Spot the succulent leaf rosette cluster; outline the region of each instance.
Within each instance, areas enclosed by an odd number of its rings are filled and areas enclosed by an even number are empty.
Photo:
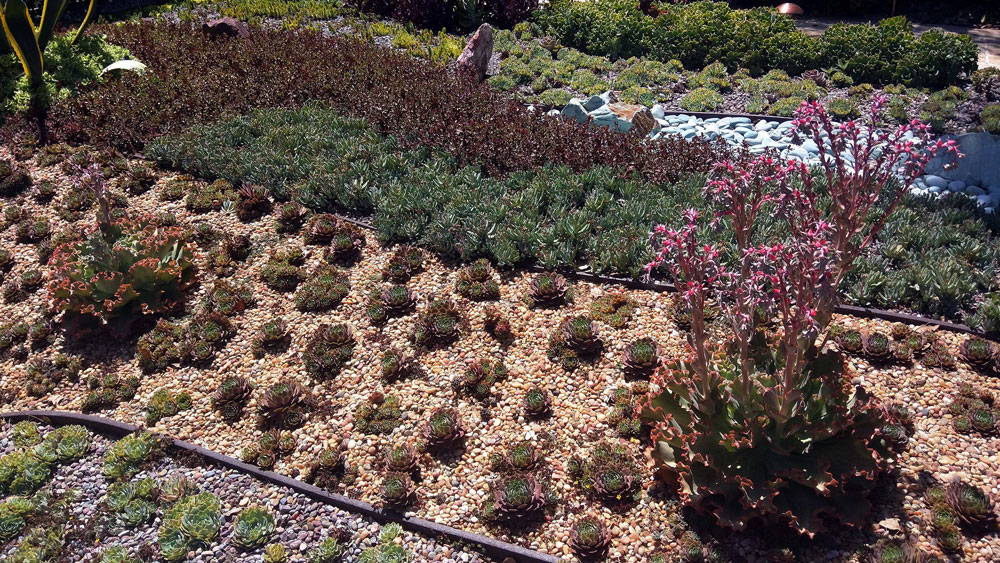
[[[821,147],[818,173],[795,160],[783,164],[767,154],[717,164],[704,196],[717,207],[709,227],[729,223],[735,236],[730,244],[711,246],[697,240],[703,225],[694,209],[683,214],[687,224],[680,229],[657,228],[653,237],[663,246],[649,270],[664,265],[673,277],[690,320],[687,358],[665,363],[652,380],[661,391],[650,396],[642,415],[653,428],[654,452],[664,478],[676,486],[682,498],[700,512],[712,515],[720,526],[741,530],[756,522],[785,524],[809,538],[833,524],[862,525],[871,505],[867,498],[899,440],[883,429],[897,425],[895,418],[861,387],[856,385],[841,355],[817,341],[830,322],[840,281],[878,234],[890,214],[935,153],[958,153],[952,141],[920,144],[928,128],[915,122],[887,132],[875,128],[884,99],[876,97],[866,126],[852,121],[836,127],[819,104],[803,103],[796,115],[794,134],[807,136]],[[729,326],[726,342],[708,342],[706,311],[714,299]],[[780,223],[772,238],[758,231],[762,213]]]
[[[108,229],[95,229],[81,242],[68,243],[56,248],[50,260],[52,272],[49,288],[50,306],[54,311],[62,311],[95,317],[103,323],[137,314],[160,313],[171,309],[180,299],[184,290],[194,283],[196,272],[193,262],[194,246],[185,241],[184,232],[178,227],[156,226],[146,219],[118,219],[111,222]]]

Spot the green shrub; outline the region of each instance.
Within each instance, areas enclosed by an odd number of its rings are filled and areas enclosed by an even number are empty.
[[[693,88],[706,88],[723,93],[729,92],[732,88],[732,84],[725,66],[718,62],[714,62],[703,69],[700,73],[692,74],[689,79],[689,86]]]
[[[550,88],[541,93],[538,99],[538,103],[544,106],[551,106],[560,109],[570,102],[573,96],[572,93],[567,90],[560,88]]]
[[[569,84],[570,89],[589,96],[600,94],[611,89],[611,85],[607,82],[601,79],[592,71],[588,69],[578,69],[573,73],[572,78]]]
[[[939,88],[954,82],[955,78],[961,74],[970,74],[978,68],[978,48],[969,35],[950,33],[937,29],[931,29],[922,34],[907,50],[896,68],[895,78],[912,86],[922,86]]]
[[[853,119],[860,116],[860,112],[858,106],[853,100],[846,98],[837,98],[828,102],[826,106],[827,110],[834,119],[841,120]]]
[[[55,37],[48,44],[45,55],[45,69],[43,80],[50,100],[63,99],[71,95],[79,88],[99,79],[101,70],[113,62],[131,57],[128,50],[109,43],[104,36],[96,34],[84,35],[75,45],[71,45],[73,33]],[[22,68],[17,58],[11,53],[0,50],[0,123],[4,113],[25,112],[28,108],[29,100],[28,81],[22,74]]]
[[[764,53],[769,65],[784,70],[793,76],[808,70],[820,67],[823,46],[820,38],[811,36],[797,31],[783,32],[772,35],[763,42]]]
[[[976,312],[969,320],[969,325],[991,334],[1000,334],[1000,293],[995,292],[986,296],[978,306]]]
[[[691,91],[680,100],[679,104],[684,110],[696,112],[710,112],[715,110],[722,104],[724,100],[723,96],[716,91],[712,89],[702,87]]]
[[[641,60],[633,58],[625,61],[626,66],[618,73],[614,80],[614,88],[622,90],[637,86],[665,86],[680,79],[679,68],[670,63],[665,63],[653,60]]]
[[[804,99],[800,97],[790,96],[776,101],[767,107],[767,114],[779,116],[792,116],[804,100]]]
[[[1000,104],[995,104],[984,107],[980,115],[980,122],[984,130],[985,130],[993,134],[1000,134]]]
[[[647,106],[651,106],[656,103],[657,99],[654,93],[649,89],[637,86],[633,86],[628,88],[621,93],[621,100],[626,103],[631,104],[639,104]]]

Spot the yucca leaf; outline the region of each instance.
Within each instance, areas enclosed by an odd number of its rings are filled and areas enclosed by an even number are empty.
[[[36,87],[40,85],[42,80],[43,64],[42,52],[35,35],[35,29],[27,7],[23,0],[8,0],[0,14],[0,18],[5,34],[6,40],[14,51],[20,61],[31,86]]]
[[[39,50],[43,53],[53,35],[56,25],[64,12],[68,4],[68,0],[44,0],[42,15],[36,33],[37,43]]]
[[[91,0],[89,4],[87,12],[76,33],[71,43],[71,44],[75,44],[76,42],[84,32],[86,27],[88,26],[92,16],[94,8],[96,5],[96,0]]]

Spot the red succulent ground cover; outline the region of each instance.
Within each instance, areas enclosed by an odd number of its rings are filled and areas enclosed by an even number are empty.
[[[656,142],[577,124],[530,111],[491,87],[455,75],[444,68],[349,37],[326,37],[316,32],[254,29],[249,39],[210,39],[190,26],[143,23],[94,27],[93,32],[107,34],[109,41],[126,47],[149,68],[144,74],[127,74],[87,88],[79,95],[56,104],[49,115],[52,139],[91,143],[130,152],[140,150],[151,138],[261,107],[297,107],[309,101],[324,102],[347,116],[367,119],[379,132],[400,137],[405,145],[443,149],[461,162],[482,165],[491,175],[536,168],[546,163],[566,164],[579,171],[597,165],[617,166],[626,171],[638,171],[654,182],[674,180],[687,172],[705,171],[724,155],[722,145],[672,139]],[[32,131],[27,123],[12,118],[2,133],[7,138]]]

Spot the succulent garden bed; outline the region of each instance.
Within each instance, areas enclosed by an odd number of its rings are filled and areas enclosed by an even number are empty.
[[[129,197],[129,214],[157,213],[192,234],[201,281],[170,323],[183,328],[173,335],[164,323],[140,339],[67,341],[61,331],[12,343],[4,361],[4,409],[86,410],[162,432],[377,504],[397,505],[422,517],[562,556],[587,550],[574,530],[586,514],[600,520],[582,533],[600,538],[606,525],[610,560],[641,561],[655,555],[710,550],[738,560],[752,560],[777,547],[757,533],[713,536],[698,518],[685,520],[673,494],[654,480],[640,421],[629,416],[632,402],[644,392],[651,350],[667,358],[682,351],[688,319],[676,313],[673,295],[563,280],[559,275],[511,274],[482,268],[467,270],[422,252],[380,247],[372,236],[316,219],[299,221],[301,231],[277,233],[279,210],[243,223],[251,205],[198,207],[198,194],[211,193],[205,181],[184,182],[180,201],[160,199],[178,185],[176,176],[154,173],[145,193]],[[802,560],[860,561],[870,550],[903,541],[904,530],[921,550],[938,553],[930,507],[921,499],[931,480],[944,484],[959,477],[996,497],[1000,463],[992,453],[996,435],[981,419],[975,427],[970,411],[1000,389],[987,361],[968,349],[964,336],[938,332],[933,355],[916,345],[918,359],[893,360],[873,344],[869,331],[885,333],[889,351],[902,347],[888,335],[904,333],[888,323],[842,318],[836,323],[865,334],[838,337],[850,351],[852,377],[880,399],[904,405],[914,419],[894,471],[873,497],[875,526],[791,546]],[[334,297],[317,312],[303,306],[303,289],[330,260],[344,273],[322,294]],[[2,305],[10,323],[43,321],[44,292],[26,290],[23,299]],[[2,234],[14,257],[8,280],[37,267],[37,244],[15,241],[16,228]],[[1000,547],[995,533],[961,539],[967,559],[988,561]],[[32,171],[35,180],[52,182],[58,203],[71,197],[71,182],[58,166]],[[50,207],[24,200],[32,215],[48,215],[57,233],[66,222]],[[346,466],[328,473],[320,463],[330,450],[342,450]],[[203,311],[216,311],[224,338],[207,336]],[[248,237],[249,253],[243,261],[232,259],[233,239]],[[224,279],[247,291],[220,290]],[[287,250],[304,248],[303,263]],[[202,328],[190,337],[184,327]]]
[[[631,2],[393,0],[364,6],[239,0],[157,9],[155,18],[100,25],[47,42],[58,18],[45,17],[37,30],[12,0],[1,9],[18,55],[4,52],[0,62],[25,74],[0,83],[4,117],[0,155],[0,411],[88,412],[142,428],[117,442],[76,427],[4,426],[0,454],[0,559],[115,562],[204,560],[335,561],[486,561],[494,540],[467,535],[469,546],[429,538],[436,525],[453,526],[567,561],[992,562],[1000,551],[998,435],[1000,431],[1000,255],[995,174],[937,166],[963,149],[982,161],[996,143],[988,133],[968,134],[960,145],[929,132],[993,129],[1000,74],[974,70],[975,46],[961,36],[930,31],[916,38],[901,18],[864,26],[833,26],[821,37],[805,36],[785,17],[764,9],[734,11],[721,2],[662,6]],[[499,26],[487,84],[451,62],[461,49],[461,34],[485,20]],[[910,324],[848,316],[844,304],[904,310],[970,325]],[[643,135],[591,126],[612,120],[614,96],[655,108],[632,117]],[[795,114],[795,121],[667,116],[671,109]],[[146,63],[145,72],[98,74],[101,65],[126,53]],[[218,465],[160,446],[163,434],[211,451]],[[259,23],[197,23],[215,10]],[[373,523],[389,518],[412,532]]]
[[[309,498],[286,487],[273,485],[175,449],[145,433],[115,439],[76,425],[53,427],[27,421],[5,425],[0,443],[0,466],[13,469],[14,479],[3,478],[4,499],[0,513],[4,526],[2,556],[9,561],[88,561],[116,563],[157,560],[221,561],[234,560],[274,563],[285,561],[331,562],[339,557],[354,561],[483,561],[482,555],[464,548],[405,531],[397,524],[382,524]],[[29,468],[50,467],[44,478],[26,486],[20,475]],[[61,457],[49,466],[40,460],[43,446],[54,443]],[[123,451],[130,457],[127,467],[116,461]]]

